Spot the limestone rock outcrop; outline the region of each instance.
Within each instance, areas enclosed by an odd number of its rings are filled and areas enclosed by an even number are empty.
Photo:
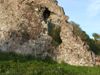
[[[63,8],[59,6],[57,1],[55,0],[0,0],[0,50],[3,51],[12,51],[17,53],[26,54],[31,54],[37,57],[45,58],[45,57],[49,56],[55,60],[59,62],[64,62],[72,65],[91,66],[95,64],[95,55],[90,49],[89,51],[89,46],[82,41],[80,37],[76,36],[74,36],[73,31],[73,26],[72,26],[68,23],[68,19],[69,17],[65,15]],[[52,36],[48,35],[50,29],[49,26],[51,26],[57,28],[57,27],[60,28],[60,35],[59,35],[62,41],[59,46],[55,47],[56,46],[52,45],[52,40],[54,39]]]
[[[33,54],[34,56],[41,55],[39,56],[43,56],[48,53],[47,52],[46,50],[49,50],[52,38],[46,34],[46,30],[45,30],[47,26],[46,26],[47,24],[43,21],[45,21],[44,18],[45,18],[44,15],[43,15],[46,10],[46,7],[44,5],[40,4],[37,3],[41,3],[37,1],[39,0],[36,0],[7,0],[0,0],[0,50],[5,51],[13,51],[18,53],[27,54]]]
[[[59,62],[63,62],[61,61],[68,63],[72,65],[79,65],[83,66],[81,65],[88,66],[93,66],[95,63],[95,55],[90,49],[89,51],[89,47],[84,41],[83,42],[79,36],[75,36],[73,33],[73,28],[69,23],[63,22],[61,26],[61,32],[60,36],[61,34],[62,44],[58,47],[58,51],[55,52],[57,53],[56,56],[57,54],[56,58],[58,61]]]

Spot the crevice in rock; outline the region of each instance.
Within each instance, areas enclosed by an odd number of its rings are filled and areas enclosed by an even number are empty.
[[[50,12],[48,8],[45,7],[43,14],[43,19],[46,21],[49,17],[51,12]]]
[[[49,24],[48,22],[48,35],[49,35],[53,38],[52,42],[52,46],[53,45],[57,47],[58,46],[62,43],[61,36],[60,38],[61,27],[56,27],[56,25],[50,22]]]
[[[43,16],[42,14],[44,22],[49,26],[46,27],[48,28],[44,30],[47,30],[49,36],[51,36],[53,40],[52,41],[52,45],[56,47],[60,45],[62,42],[60,35],[61,29],[62,28],[58,27],[53,23],[51,22],[53,21],[49,20],[49,16],[53,14],[50,13],[56,14],[52,12],[46,7],[41,8],[43,9]]]

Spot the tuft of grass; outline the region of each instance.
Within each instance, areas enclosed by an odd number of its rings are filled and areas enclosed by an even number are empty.
[[[88,67],[72,66],[67,64],[61,63],[63,64],[59,64],[55,62],[50,59],[40,60],[42,59],[36,59],[33,57],[29,55],[21,55],[17,54],[10,52],[12,53],[5,52],[7,53],[0,52],[0,75],[100,75],[100,67],[98,66],[92,67]]]

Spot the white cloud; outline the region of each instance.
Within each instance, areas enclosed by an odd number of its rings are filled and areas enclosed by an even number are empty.
[[[89,4],[87,9],[88,11],[88,15],[92,17],[94,17],[98,15],[99,13],[100,15],[100,0],[89,0]]]

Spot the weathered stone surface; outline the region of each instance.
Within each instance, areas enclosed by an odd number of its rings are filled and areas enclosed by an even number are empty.
[[[94,53],[90,50],[88,50],[89,48],[87,44],[82,41],[80,37],[78,37],[74,36],[73,31],[73,27],[68,23],[68,19],[69,17],[64,14],[63,8],[59,7],[56,0],[0,0],[0,50],[5,51],[12,51],[23,54],[31,54],[35,56],[35,57],[39,57],[46,58],[44,57],[48,56],[52,57],[55,60],[59,62],[64,62],[72,65],[91,66],[95,64],[95,57]],[[49,30],[48,25],[56,25],[53,27],[57,27],[61,28],[60,36],[62,41],[62,42],[58,47],[54,47],[51,42],[52,42],[53,39],[52,36],[49,36],[48,33]]]
[[[51,43],[52,39],[51,37],[47,35],[46,30],[45,30],[47,26],[45,25],[47,25],[44,21],[44,19],[43,14],[46,9],[45,5],[39,4],[38,3],[42,2],[38,0],[33,1],[35,0],[0,0],[0,37],[1,35],[0,40],[0,50],[5,51],[13,51],[18,53],[27,54],[33,54],[34,56],[41,55],[39,56],[44,56],[45,54],[45,57],[47,53],[46,53],[51,47]]]
[[[71,26],[70,27],[68,23],[67,23],[61,26],[61,35],[62,43],[59,47],[57,52],[56,50],[57,55],[56,53],[57,57],[56,55],[57,58],[55,58],[59,61],[57,62],[64,62],[68,63],[72,65],[76,65],[87,66],[93,66],[95,63],[95,57],[94,53],[90,50],[89,49],[88,45],[86,44],[85,43],[85,42],[81,40],[81,38],[77,36],[77,38],[73,33],[73,28]]]

